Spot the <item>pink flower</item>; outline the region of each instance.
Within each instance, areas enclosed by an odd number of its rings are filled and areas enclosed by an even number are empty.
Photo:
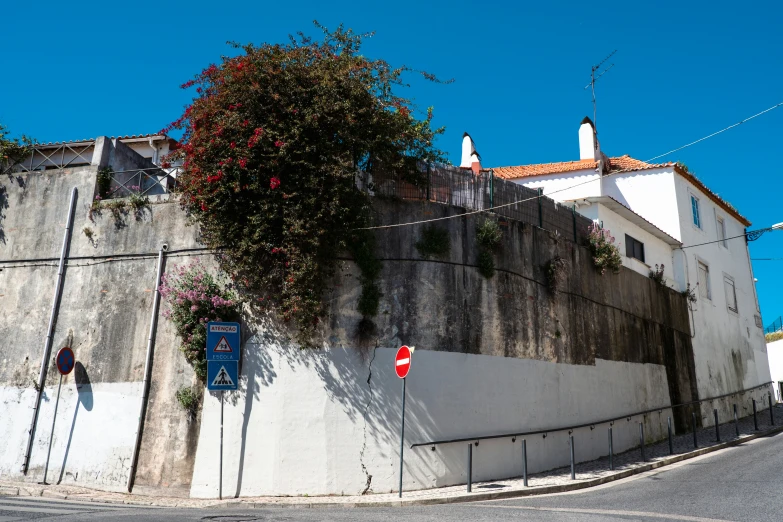
[[[275,190],[273,189],[277,189],[280,185],[280,180],[276,177],[272,177],[270,180],[270,189]]]
[[[285,144],[282,141],[278,140],[276,141],[275,141],[274,145],[279,148],[283,146]]]

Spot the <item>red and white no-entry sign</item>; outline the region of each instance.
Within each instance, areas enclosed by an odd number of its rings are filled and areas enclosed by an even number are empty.
[[[404,379],[408,374],[410,370],[411,364],[411,352],[408,346],[403,345],[399,349],[395,357],[395,370],[399,378]]]

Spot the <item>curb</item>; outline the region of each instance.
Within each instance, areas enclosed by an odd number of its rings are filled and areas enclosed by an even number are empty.
[[[393,501],[284,503],[266,502],[245,502],[240,499],[232,499],[202,506],[202,509],[273,508],[291,508],[296,509],[319,508],[371,508],[421,506],[464,503],[481,501],[498,500],[576,491],[610,483],[686,460],[742,444],[755,439],[783,433],[783,425],[768,430],[693,451],[672,456],[599,478],[568,484],[536,487],[495,492],[462,494],[458,496],[420,499],[404,499]],[[154,501],[141,499],[109,499],[97,497],[77,497],[54,490],[41,489],[38,495],[33,495],[22,486],[0,486],[0,496],[36,496],[62,500],[76,500],[88,502],[145,507],[176,507],[158,505]]]

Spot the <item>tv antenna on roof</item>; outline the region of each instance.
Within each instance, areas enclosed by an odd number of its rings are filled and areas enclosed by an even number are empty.
[[[583,88],[585,90],[591,87],[592,95],[592,100],[594,111],[593,125],[597,128],[596,96],[595,95],[595,85],[596,81],[613,67],[615,63],[613,63],[603,70],[596,76],[596,75],[601,69],[604,63],[618,51],[616,49],[596,65],[591,68],[591,82]]]

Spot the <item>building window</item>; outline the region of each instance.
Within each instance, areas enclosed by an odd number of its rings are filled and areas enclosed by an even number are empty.
[[[728,248],[728,244],[726,238],[726,231],[725,222],[723,218],[719,217],[717,219],[717,223],[718,239],[720,240],[720,244],[725,248]]]
[[[626,256],[630,258],[635,258],[642,262],[646,261],[645,260],[644,251],[644,244],[632,237],[627,234],[625,235],[626,251]]]
[[[702,228],[700,218],[699,199],[693,195],[691,195],[691,200],[693,220],[693,224],[698,228]]]
[[[700,296],[707,299],[711,299],[709,267],[705,263],[699,262],[698,265],[698,283],[700,291]]]
[[[727,305],[728,309],[734,312],[738,312],[736,293],[735,284],[733,279],[728,276],[724,276],[724,289],[725,287]]]

